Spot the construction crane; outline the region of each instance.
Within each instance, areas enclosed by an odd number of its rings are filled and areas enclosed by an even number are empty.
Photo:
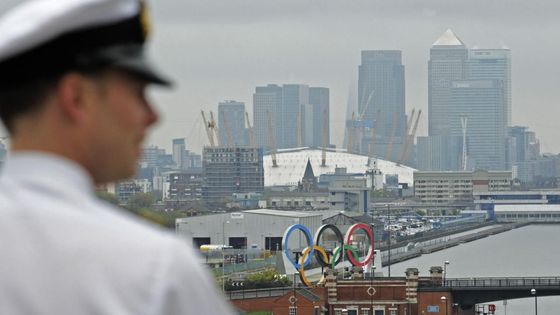
[[[380,110],[378,110],[376,114],[376,118],[373,122],[372,120],[371,137],[369,147],[369,152],[367,164],[366,166],[369,166],[371,162],[374,158],[374,148],[376,140],[376,129],[377,119],[379,118],[380,114]]]
[[[276,144],[272,126],[272,117],[270,112],[267,112],[268,118],[268,126],[269,140],[271,148],[271,158],[272,156],[273,167],[277,167],[278,166],[277,162],[276,149]]]
[[[247,123],[247,127],[248,137],[249,143],[251,147],[255,147],[255,142],[254,133],[250,122],[248,113],[246,111],[245,114]]]
[[[220,140],[218,136],[218,127],[215,120],[214,115],[212,111],[210,111],[210,126],[211,126],[210,130],[213,132],[214,136],[218,141],[218,145],[223,145]]]
[[[415,109],[412,109],[412,111],[408,119],[406,127],[406,132],[404,137],[404,141],[401,150],[401,154],[400,152],[399,157],[398,164],[399,164],[404,160],[404,156],[405,156],[409,140],[409,134],[411,130],[412,126],[412,122],[414,117],[415,111]]]
[[[215,126],[212,122],[208,122],[206,118],[205,114],[203,110],[201,110],[202,117],[203,119],[204,125],[208,138],[210,146],[210,147],[214,147],[215,145],[215,143],[212,130]]]
[[[404,155],[399,162],[399,163],[403,163],[407,161],[410,157],[411,151],[411,149],[410,149],[414,142],[414,140],[417,130],[422,111],[420,110],[419,110],[416,117],[413,128],[409,135],[407,135],[407,140],[406,144],[405,153]]]
[[[321,167],[326,167],[326,148],[328,145],[328,119],[327,112],[325,109],[323,112],[323,146],[322,150]]]
[[[347,151],[348,153],[352,153],[353,151],[353,140],[355,116],[355,114],[356,113],[352,112],[352,117],[350,126],[346,127],[348,128],[348,134]]]
[[[397,112],[395,111],[393,114],[393,118],[391,132],[389,140],[387,147],[385,156],[385,160],[389,160],[391,159],[392,151],[393,144],[398,120]]]

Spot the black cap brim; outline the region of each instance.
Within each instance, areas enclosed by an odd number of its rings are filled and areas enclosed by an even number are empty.
[[[121,69],[130,73],[149,83],[170,87],[173,83],[168,78],[161,74],[156,69],[144,55],[142,45],[121,45],[117,46],[109,47],[95,53],[93,58],[99,58],[98,62],[105,63],[109,66],[115,67]]]

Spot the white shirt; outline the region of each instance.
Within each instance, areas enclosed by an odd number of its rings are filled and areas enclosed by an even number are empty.
[[[217,291],[215,283],[208,273],[198,262],[196,255],[189,245],[178,240],[172,235],[155,228],[98,199],[95,195],[92,181],[83,168],[72,162],[53,155],[34,153],[18,153],[10,156],[0,173],[0,314],[58,314],[62,315],[103,314],[209,314],[234,314],[225,300]]]

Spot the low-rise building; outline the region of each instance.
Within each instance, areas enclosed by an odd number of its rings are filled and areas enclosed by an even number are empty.
[[[512,184],[512,171],[488,171],[478,170],[473,172],[463,171],[444,171],[440,172],[424,171],[420,171],[414,172],[414,184],[415,196],[419,198],[423,203],[440,204],[468,204],[472,203],[474,198],[473,193],[477,192],[500,191],[507,191],[511,190]]]

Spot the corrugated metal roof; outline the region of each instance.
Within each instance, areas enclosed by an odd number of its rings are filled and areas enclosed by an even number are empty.
[[[280,150],[277,154],[277,167],[273,167],[272,159],[271,155],[265,155],[263,160],[264,170],[265,186],[281,186],[296,185],[303,178],[308,159],[312,165],[315,176],[330,173],[334,173],[336,167],[346,167],[348,173],[363,173],[372,168],[367,165],[369,156],[337,151],[328,150],[326,154],[326,167],[321,166],[322,151],[318,149],[302,148],[296,149]],[[378,169],[385,175],[397,174],[399,177],[399,182],[408,183],[411,187],[413,184],[413,173],[415,169],[405,165],[401,165],[393,162],[380,159],[376,159]]]
[[[270,215],[277,216],[291,217],[298,218],[304,217],[321,216],[321,213],[311,212],[287,211],[280,210],[266,209],[258,209],[256,210],[251,210],[243,211],[243,213],[254,214]]]

